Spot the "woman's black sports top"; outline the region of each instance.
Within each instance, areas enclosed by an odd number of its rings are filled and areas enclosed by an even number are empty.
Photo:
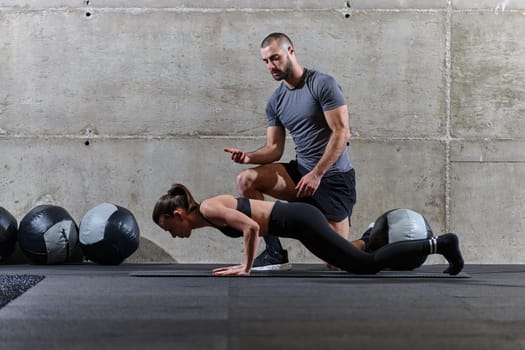
[[[232,228],[227,226],[225,227],[220,227],[212,222],[202,214],[199,209],[199,213],[204,220],[227,236],[234,238],[241,237],[243,236],[243,232]],[[238,197],[237,200],[237,205],[236,209],[251,218],[251,208],[250,203],[248,198]]]

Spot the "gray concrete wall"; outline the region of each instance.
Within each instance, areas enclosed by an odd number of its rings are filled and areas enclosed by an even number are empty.
[[[156,200],[174,181],[186,183],[199,199],[219,193],[236,193],[234,178],[244,166],[233,164],[222,150],[226,145],[252,150],[264,143],[266,101],[276,85],[260,61],[258,44],[271,31],[287,31],[294,41],[301,64],[330,73],[340,82],[348,99],[353,137],[350,150],[357,173],[358,202],[353,215],[353,236],[360,234],[369,222],[388,209],[405,206],[424,213],[436,233],[454,231],[460,234],[465,257],[469,263],[525,263],[525,185],[525,1],[458,0],[265,1],[128,1],[0,0],[0,204],[20,219],[39,202],[64,206],[79,222],[86,211],[104,201],[125,206],[136,214],[143,238],[161,247],[177,262],[239,262],[243,255],[242,241],[229,239],[212,230],[197,230],[191,240],[173,240],[150,221],[151,211]],[[294,262],[318,261],[296,242],[284,240]],[[150,243],[148,250],[133,261],[155,261]],[[293,146],[288,142],[286,159],[293,157]],[[435,256],[428,263],[443,262]]]

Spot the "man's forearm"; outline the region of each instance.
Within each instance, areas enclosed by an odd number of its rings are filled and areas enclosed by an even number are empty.
[[[313,170],[318,176],[323,176],[337,160],[341,155],[349,140],[348,133],[341,131],[342,132],[333,133],[330,138],[328,143],[322,156],[316,165]]]
[[[280,160],[282,153],[275,147],[271,147],[266,145],[252,152],[248,152],[247,154],[249,157],[251,164],[268,164]]]

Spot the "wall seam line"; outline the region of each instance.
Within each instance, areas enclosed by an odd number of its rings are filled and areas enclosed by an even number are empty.
[[[446,232],[450,231],[450,193],[451,189],[450,178],[451,158],[450,153],[451,131],[451,118],[452,108],[451,104],[452,66],[452,55],[451,51],[452,43],[452,0],[448,0],[446,16],[445,58],[445,79],[446,83],[445,90],[445,102],[446,106],[445,127],[445,187],[445,230]]]

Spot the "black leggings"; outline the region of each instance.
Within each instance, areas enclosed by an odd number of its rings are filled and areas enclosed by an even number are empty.
[[[342,237],[330,227],[325,217],[318,209],[311,205],[299,202],[276,202],[272,211],[269,224],[269,231],[276,236],[297,239],[310,251],[319,258],[346,271],[356,273],[376,273],[401,260],[414,259],[419,259],[428,255],[430,251],[430,242],[426,239],[398,242],[386,245],[373,252],[365,252],[355,247],[347,240]]]

